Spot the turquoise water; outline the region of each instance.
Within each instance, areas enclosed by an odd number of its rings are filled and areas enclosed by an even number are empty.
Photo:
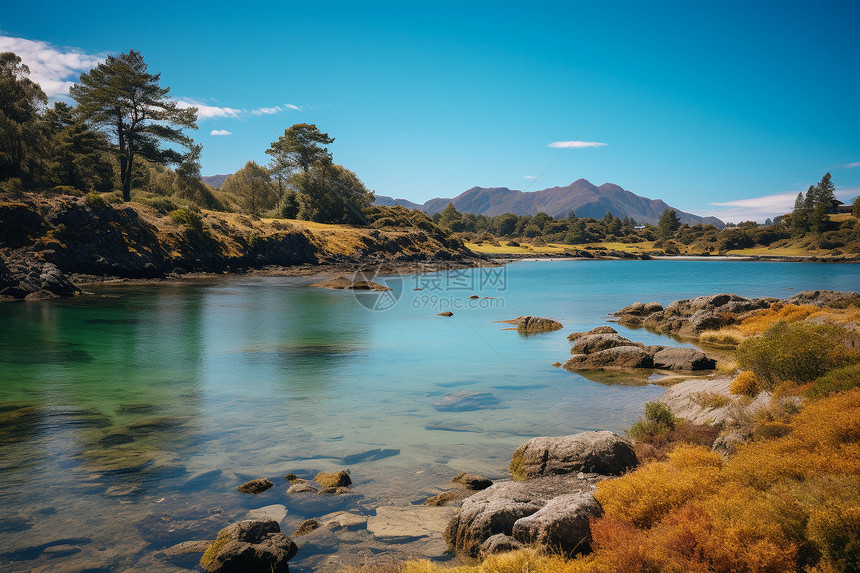
[[[389,278],[393,293],[355,293],[312,288],[301,278],[237,277],[150,287],[98,288],[94,296],[59,301],[0,305],[0,570],[176,570],[154,554],[162,546],[207,535],[254,508],[270,504],[286,505],[285,529],[339,508],[371,515],[379,505],[409,505],[439,491],[458,472],[471,471],[503,479],[513,449],[533,436],[566,434],[597,428],[621,432],[639,417],[643,404],[664,392],[658,385],[603,385],[551,366],[569,356],[568,332],[604,325],[611,312],[636,301],[662,302],[721,292],[784,298],[805,289],[860,290],[860,267],[852,265],[702,261],[548,261],[515,263],[503,269]],[[348,496],[287,497],[282,476],[291,472],[301,477],[349,468],[355,485]],[[496,322],[521,315],[549,316],[565,324],[560,332],[524,337]],[[484,409],[443,412],[433,407],[444,395],[467,389],[492,394]],[[344,551],[342,547],[304,548],[290,565],[293,571],[308,571],[320,564],[320,553]],[[236,485],[256,477],[270,477],[278,486],[256,498],[235,492]],[[622,334],[646,343],[679,344],[658,335],[618,328]],[[158,519],[183,525],[159,534]],[[435,316],[448,309],[454,317]]]

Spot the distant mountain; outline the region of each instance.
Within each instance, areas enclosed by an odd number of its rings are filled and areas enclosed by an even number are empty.
[[[223,184],[225,180],[229,175],[216,174],[216,175],[202,177],[202,181],[207,184],[214,188],[219,189]]]
[[[661,214],[667,209],[675,209],[682,223],[693,224],[712,224],[721,228],[726,225],[716,217],[703,217],[671,207],[661,200],[654,200],[639,196],[612,183],[606,183],[598,187],[583,178],[563,187],[555,187],[533,192],[524,192],[503,187],[495,188],[474,187],[453,198],[438,198],[429,200],[420,208],[430,215],[439,212],[452,202],[458,211],[494,216],[509,212],[519,215],[533,215],[539,212],[544,212],[556,218],[565,217],[572,211],[579,217],[603,218],[608,211],[620,218],[631,217],[638,223],[657,223]]]
[[[402,206],[409,209],[423,209],[422,205],[403,199],[396,199],[389,196],[380,195],[376,195],[374,205],[386,206],[390,207],[395,206]]]

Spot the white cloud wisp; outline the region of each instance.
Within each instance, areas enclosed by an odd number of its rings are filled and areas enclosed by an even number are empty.
[[[0,52],[13,52],[22,58],[22,63],[28,66],[30,70],[30,79],[39,84],[47,96],[51,98],[59,98],[68,96],[69,88],[79,80],[80,73],[93,67],[105,59],[105,55],[91,55],[75,48],[61,48],[53,46],[45,42],[7,36],[0,36]]]
[[[212,130],[210,133],[211,136],[227,136],[232,135],[232,132],[225,130],[221,129],[223,130]]]
[[[575,140],[573,141],[558,141],[550,143],[547,147],[554,148],[586,148],[607,146],[607,143]]]

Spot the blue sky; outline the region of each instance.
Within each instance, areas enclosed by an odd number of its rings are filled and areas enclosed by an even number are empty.
[[[610,181],[643,196],[662,199],[680,209],[735,221],[772,216],[791,208],[795,196],[830,170],[843,201],[860,193],[860,50],[860,3],[854,2],[471,2],[387,2],[173,3],[167,12],[131,2],[5,2],[0,5],[0,50],[17,51],[49,93],[60,99],[76,76],[108,54],[138,49],[175,98],[201,105],[200,130],[193,136],[204,145],[203,174],[232,173],[250,160],[266,163],[266,147],[295,122],[313,123],[337,139],[330,147],[336,162],[350,168],[375,192],[422,202],[433,197],[452,197],[475,185],[537,190],[585,178],[598,185]]]

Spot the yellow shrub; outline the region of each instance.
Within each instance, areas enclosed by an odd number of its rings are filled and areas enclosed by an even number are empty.
[[[753,313],[739,324],[738,329],[744,336],[750,336],[763,333],[777,321],[782,321],[790,323],[804,320],[815,314],[821,313],[822,309],[818,307],[810,305],[800,305],[775,303],[768,309],[762,309]]]
[[[756,396],[759,392],[759,381],[755,374],[751,371],[742,371],[732,382],[730,386],[730,393],[736,395],[742,395],[752,397]]]
[[[667,513],[693,499],[705,497],[713,493],[719,486],[722,458],[705,447],[697,446],[680,446],[669,454],[669,461],[665,463],[650,463],[621,478],[603,481],[598,486],[595,496],[602,506],[607,516],[641,527],[649,527],[664,517]]]

